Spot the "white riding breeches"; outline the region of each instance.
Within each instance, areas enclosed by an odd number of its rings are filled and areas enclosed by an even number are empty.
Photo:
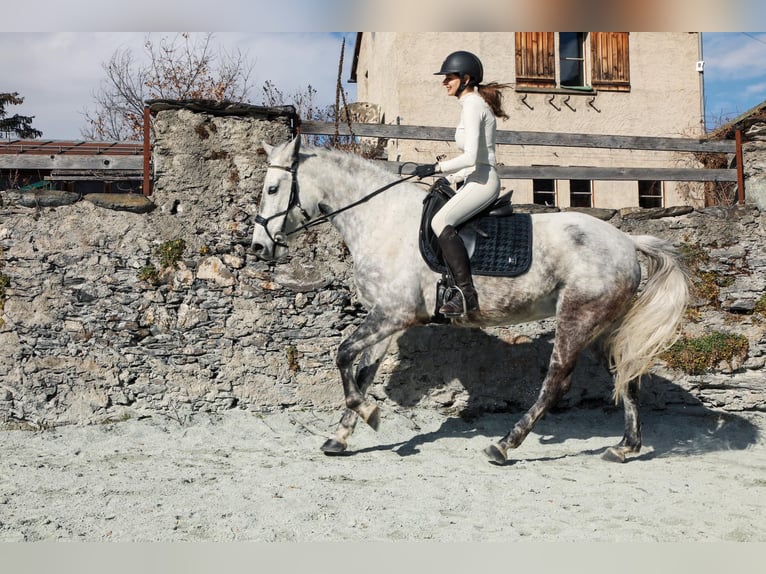
[[[431,223],[432,230],[438,237],[447,225],[456,227],[496,201],[500,191],[500,180],[494,167],[486,164],[478,164],[476,168],[466,179],[464,184],[458,191],[434,216]]]

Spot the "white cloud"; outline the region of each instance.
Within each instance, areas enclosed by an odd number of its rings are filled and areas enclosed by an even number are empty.
[[[722,79],[745,79],[758,77],[766,73],[766,34],[749,33],[749,35],[742,33],[728,33],[724,34],[707,34],[704,50],[704,58],[706,62],[706,72],[712,72],[716,74]]]
[[[766,80],[762,80],[762,81],[752,84],[746,86],[745,92],[748,97],[752,97],[762,101],[762,100],[766,99]]]

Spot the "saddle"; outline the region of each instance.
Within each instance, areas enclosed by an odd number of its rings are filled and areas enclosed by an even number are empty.
[[[459,226],[458,231],[465,244],[470,258],[472,275],[479,275],[505,277],[512,277],[520,275],[528,271],[532,260],[532,227],[530,214],[514,212],[510,199],[505,196],[469,220]],[[427,196],[424,200],[419,235],[419,244],[421,255],[431,269],[448,277],[449,273],[441,254],[438,239],[431,228],[431,219],[435,214],[455,193],[445,178],[439,178],[431,187]]]

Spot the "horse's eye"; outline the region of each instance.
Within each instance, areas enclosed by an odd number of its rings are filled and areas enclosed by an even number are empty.
[[[277,185],[273,185],[268,187],[267,192],[270,195],[272,195],[278,192],[279,188],[279,186]]]

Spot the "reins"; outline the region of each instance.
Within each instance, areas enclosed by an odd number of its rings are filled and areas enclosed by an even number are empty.
[[[360,199],[348,205],[326,214],[322,214],[321,216],[302,225],[285,234],[286,235],[291,235],[299,231],[307,229],[326,222],[336,215],[346,211],[364,203],[383,192],[416,176],[412,174],[389,183],[379,188]]]
[[[297,174],[299,164],[297,152],[290,167],[275,165],[270,165],[269,168],[279,169],[290,173],[292,177],[290,195],[286,209],[266,218],[259,214],[255,217],[255,222],[263,227],[268,237],[274,244],[287,247],[282,238],[329,221],[332,217],[362,204],[383,192],[397,185],[416,177],[414,173],[400,178],[383,186],[354,202],[329,213],[325,213],[311,221],[307,213],[301,205],[299,195],[299,188]],[[268,223],[273,219],[288,214],[295,206],[299,209],[306,222],[287,233],[281,230],[273,236],[268,228]]]

